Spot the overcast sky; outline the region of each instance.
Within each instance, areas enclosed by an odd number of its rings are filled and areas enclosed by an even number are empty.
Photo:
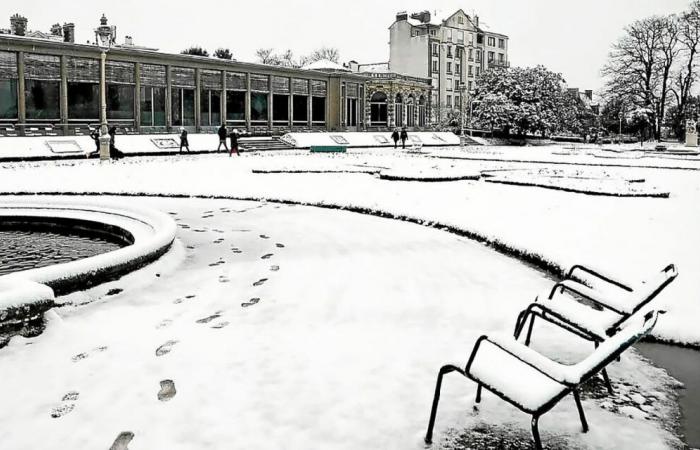
[[[478,0],[466,1],[444,0],[359,0],[339,1],[307,0],[197,1],[129,0],[103,2],[91,0],[50,1],[46,0],[24,0],[20,2],[4,1],[0,4],[1,27],[9,27],[9,17],[17,11],[29,18],[29,29],[47,31],[53,23],[75,22],[78,43],[94,38],[92,31],[98,24],[102,13],[106,14],[111,24],[118,27],[118,41],[122,42],[125,35],[133,36],[136,44],[154,47],[170,52],[177,52],[193,44],[199,44],[211,51],[220,46],[230,48],[237,60],[254,61],[254,51],[260,47],[290,48],[297,54],[304,54],[320,46],[331,46],[340,49],[342,61],[377,62],[388,61],[388,31],[397,11],[417,12],[424,9],[437,10],[446,15],[462,7],[468,14],[476,13],[492,30],[510,36],[510,60],[513,65],[527,66],[542,64],[555,71],[562,73],[571,87],[597,90],[601,85],[599,70],[604,63],[611,43],[619,37],[626,24],[649,15],[682,11],[690,0]]]

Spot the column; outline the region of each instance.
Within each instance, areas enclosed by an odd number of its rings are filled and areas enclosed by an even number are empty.
[[[141,63],[135,62],[134,77],[135,84],[134,87],[134,105],[135,129],[139,134],[141,131]]]
[[[387,126],[391,128],[396,127],[396,112],[395,103],[396,95],[395,86],[391,85],[390,89],[388,91],[389,93],[387,97]],[[405,102],[404,98],[401,100]]]
[[[25,92],[26,88],[25,83],[25,77],[24,52],[18,52],[17,57],[18,81],[18,121],[21,125],[26,123],[26,96]],[[21,128],[24,130],[24,127]]]
[[[245,116],[246,128],[249,133],[252,129],[251,122],[251,78],[250,73],[246,73],[246,83],[245,106]]]
[[[312,81],[308,79],[307,83],[308,87],[307,100],[307,125],[310,130],[313,126],[312,121],[312,112],[313,114],[312,105]]]
[[[100,113],[101,129],[99,141],[100,143],[100,160],[110,160],[110,138],[108,134],[107,112],[106,95],[106,50],[101,51],[100,68],[100,81],[99,85],[100,95]]]
[[[166,127],[169,132],[172,127],[172,83],[171,66],[167,64],[166,69],[166,93],[165,98],[166,120]]]
[[[226,71],[222,71],[222,90],[220,98],[220,104],[221,118],[222,124],[226,125],[227,115],[227,98],[226,100],[227,92],[227,86]]]
[[[195,129],[198,133],[201,129],[201,71],[198,67],[195,70],[195,124]]]
[[[68,95],[67,72],[67,55],[60,55],[60,77],[59,98],[60,118],[64,135],[68,135]]]
[[[268,76],[268,127],[269,131],[273,131],[273,91],[272,76]]]
[[[291,132],[293,129],[293,90],[292,77],[288,77],[289,89],[288,112],[288,122],[290,130]]]

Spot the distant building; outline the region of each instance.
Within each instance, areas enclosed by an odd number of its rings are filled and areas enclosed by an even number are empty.
[[[480,21],[478,15],[470,16],[461,9],[443,19],[436,17],[428,11],[410,15],[406,12],[399,12],[390,28],[390,50],[389,71],[410,76],[431,79],[433,88],[432,99],[433,110],[439,116],[442,109],[455,109],[465,112],[468,108],[468,96],[473,91],[476,78],[484,71],[497,67],[509,67],[508,51],[509,45],[509,36],[488,30]],[[435,121],[440,117],[432,117]]]

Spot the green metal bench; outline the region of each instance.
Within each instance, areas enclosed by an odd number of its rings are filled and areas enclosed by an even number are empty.
[[[347,153],[347,147],[339,145],[331,146],[333,145],[324,145],[322,146],[311,146],[310,149],[312,153]]]

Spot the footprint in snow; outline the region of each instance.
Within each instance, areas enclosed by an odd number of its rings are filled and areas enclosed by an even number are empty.
[[[270,267],[270,271],[276,272],[280,270],[280,267],[276,265],[274,265]]]
[[[262,234],[261,233],[260,238],[265,239],[269,239],[269,236]]]
[[[270,258],[275,255],[273,254],[266,254],[261,257],[261,259],[266,260],[270,259]]]
[[[163,319],[156,327],[156,329],[160,329],[169,327],[172,323],[173,321],[170,319]]]
[[[160,383],[160,390],[157,396],[159,401],[168,401],[172,399],[176,394],[176,390],[175,385],[173,380],[162,380]]]
[[[251,298],[249,302],[242,303],[241,306],[245,308],[255,305],[260,302],[260,298]]]
[[[220,317],[221,317],[221,312],[218,312],[210,316],[197,320],[196,323],[203,324],[209,323],[210,322]]]
[[[254,285],[255,287],[263,285],[268,279],[267,278],[263,278],[253,283],[253,287]]]
[[[227,276],[223,275],[222,275],[220,276],[219,277],[219,282],[222,283],[229,283],[230,281],[230,280]]]
[[[91,353],[100,353],[105,351],[109,348],[105,346],[101,346],[95,348],[90,351],[77,354],[72,357],[71,360],[75,363],[85,359],[89,357]]]
[[[276,247],[279,248],[283,248],[286,246],[280,243],[276,243]]]
[[[123,293],[123,289],[119,288],[113,288],[107,292],[106,296],[112,296],[120,294],[122,291]]]
[[[225,240],[226,239],[220,238],[215,240],[214,239],[213,244],[220,244],[224,242]]]
[[[216,329],[221,329],[229,325],[229,322],[225,321],[214,324],[214,325],[211,326],[211,328]]]
[[[235,254],[239,254],[244,253],[240,249],[236,247],[232,247],[232,252]]]
[[[62,403],[51,410],[50,416],[53,418],[60,418],[73,411],[76,405],[73,402],[77,401],[79,397],[79,393],[76,391],[70,391],[62,397]]]
[[[135,436],[133,432],[128,431],[126,432],[121,432],[116,439],[112,445],[109,450],[128,450],[128,444],[132,441]]]
[[[171,352],[173,346],[177,344],[179,342],[176,340],[169,340],[162,345],[156,349],[155,353],[157,357],[163,356]]]

